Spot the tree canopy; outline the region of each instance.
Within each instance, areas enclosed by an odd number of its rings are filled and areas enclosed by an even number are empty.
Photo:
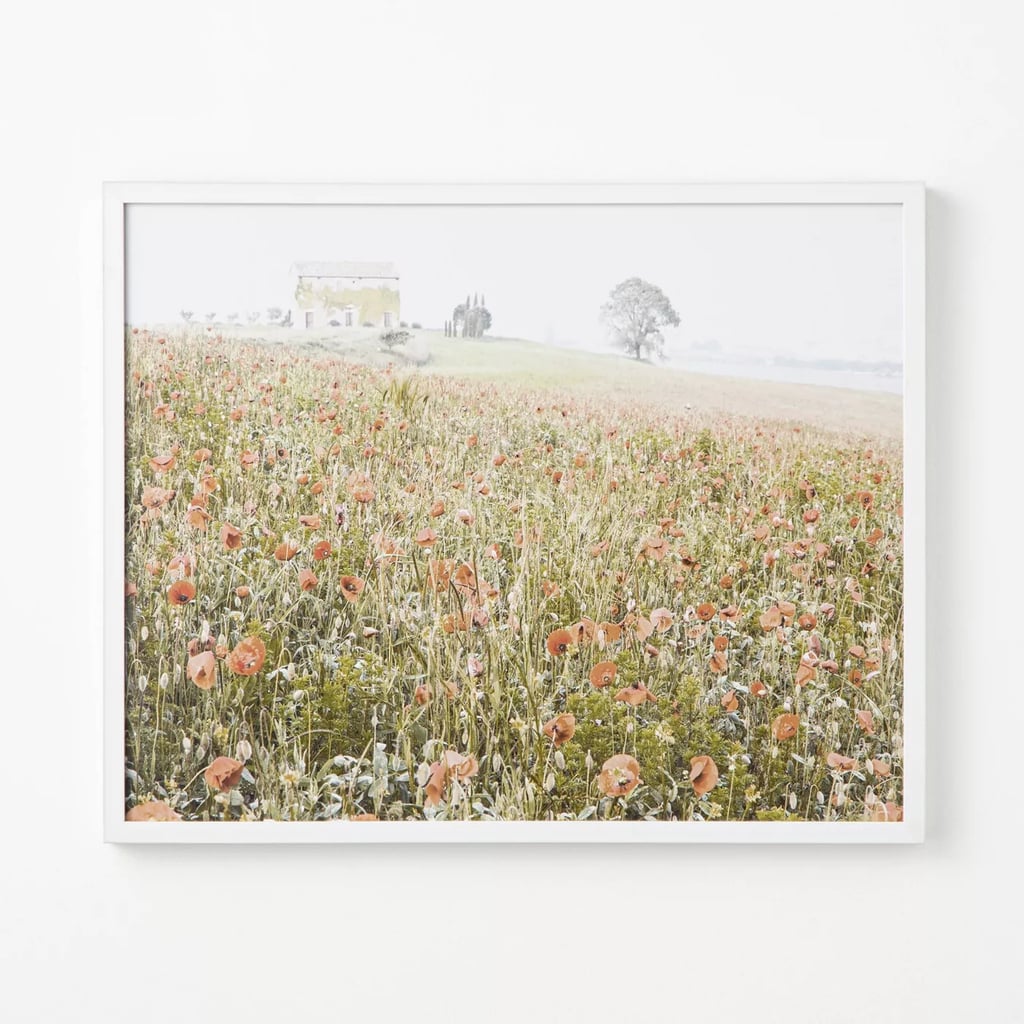
[[[602,307],[602,318],[612,331],[612,344],[638,360],[648,355],[664,356],[664,340],[662,329],[668,326],[679,326],[680,319],[666,295],[656,286],[634,276],[622,282],[613,289],[608,300]]]

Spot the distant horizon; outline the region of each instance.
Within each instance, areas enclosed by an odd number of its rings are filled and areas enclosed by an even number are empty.
[[[681,326],[665,330],[665,353],[670,361],[695,356],[857,361],[902,364],[902,229],[900,207],[892,205],[495,206],[280,206],[135,204],[128,207],[126,230],[126,319],[133,323],[181,323],[180,310],[192,309],[197,324],[209,313],[237,313],[243,326],[246,313],[292,307],[290,265],[309,259],[393,261],[400,275],[401,319],[440,328],[465,295],[484,295],[494,320],[489,334],[596,352],[610,348],[599,312],[613,286],[634,275],[661,287],[680,315]]]

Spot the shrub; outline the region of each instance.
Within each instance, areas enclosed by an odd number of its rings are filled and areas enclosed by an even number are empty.
[[[410,336],[408,332],[403,330],[383,331],[380,336],[380,340],[384,347],[390,350],[407,342]]]

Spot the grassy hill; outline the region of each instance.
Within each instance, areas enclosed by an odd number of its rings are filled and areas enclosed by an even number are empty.
[[[602,354],[558,348],[511,338],[453,339],[436,330],[413,330],[408,344],[389,352],[380,345],[379,330],[361,328],[306,331],[270,326],[219,326],[215,329],[224,336],[273,344],[285,344],[313,353],[328,354],[375,366],[395,365],[416,374],[438,375],[511,383],[543,391],[553,389],[574,394],[605,397],[611,402],[639,401],[660,410],[679,412],[687,409],[809,424],[828,430],[897,439],[901,437],[902,403],[899,395],[693,373],[631,359],[613,352]]]

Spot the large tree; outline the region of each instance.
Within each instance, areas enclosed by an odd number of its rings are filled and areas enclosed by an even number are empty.
[[[602,318],[612,331],[612,344],[639,360],[646,355],[663,356],[664,338],[661,332],[664,327],[680,325],[680,318],[661,289],[637,277],[633,277],[618,284],[602,308]]]

